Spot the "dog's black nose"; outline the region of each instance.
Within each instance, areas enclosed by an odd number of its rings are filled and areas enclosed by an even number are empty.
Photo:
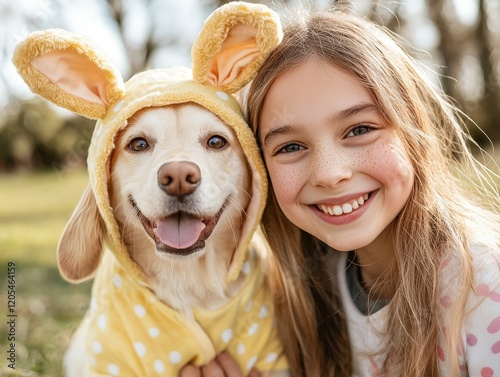
[[[201,178],[201,173],[199,168],[196,164],[186,161],[177,161],[175,162],[165,163],[158,171],[158,184],[160,188],[170,195],[182,198],[183,197],[194,192],[199,185]]]

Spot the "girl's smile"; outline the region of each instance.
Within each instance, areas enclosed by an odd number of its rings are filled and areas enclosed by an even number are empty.
[[[279,76],[269,88],[260,118],[259,135],[265,160],[277,200],[286,217],[296,225],[339,251],[357,250],[361,254],[368,252],[369,246],[378,239],[377,246],[371,254],[392,253],[392,237],[386,237],[386,230],[403,208],[410,194],[413,184],[413,169],[399,139],[387,124],[368,91],[359,78],[345,70],[314,58],[310,58]]]
[[[347,224],[356,220],[366,211],[370,204],[371,200],[376,193],[375,191],[371,193],[367,193],[360,195],[349,195],[350,199],[345,199],[348,197],[338,198],[334,198],[324,201],[322,201],[315,205],[310,206],[311,209],[319,218],[328,223],[338,225]]]

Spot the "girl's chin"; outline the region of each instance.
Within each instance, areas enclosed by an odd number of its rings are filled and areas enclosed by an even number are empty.
[[[338,240],[324,239],[317,237],[319,239],[328,246],[336,251],[341,252],[348,252],[359,249],[364,247],[369,243],[362,242],[356,241],[358,242],[345,242],[339,243]]]

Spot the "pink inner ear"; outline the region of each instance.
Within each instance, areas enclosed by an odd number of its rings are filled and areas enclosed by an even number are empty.
[[[39,56],[32,60],[31,65],[49,80],[63,91],[69,94],[100,105],[107,105],[106,90],[106,77],[104,72],[100,69],[85,56],[69,49],[52,52]]]
[[[248,64],[258,56],[259,52],[256,40],[257,29],[248,25],[238,24],[233,27],[229,32],[225,40],[222,44],[220,52],[214,56],[209,65],[207,77],[210,84],[219,87],[227,84],[233,81]]]

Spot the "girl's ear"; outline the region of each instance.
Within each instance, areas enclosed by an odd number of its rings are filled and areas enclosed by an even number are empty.
[[[203,84],[218,87],[228,93],[234,93],[246,85],[253,77],[271,50],[280,42],[282,35],[281,25],[277,14],[265,5],[240,2],[230,2],[215,10],[206,21],[192,48],[193,72],[194,80]]]
[[[21,76],[33,92],[41,96],[57,105],[83,116],[93,119],[103,119],[109,106],[121,98],[124,92],[123,79],[118,71],[99,49],[81,36],[61,29],[49,29],[32,33],[16,47],[13,58],[13,62]]]
[[[102,253],[104,229],[104,224],[97,207],[96,201],[90,185],[88,185],[64,230],[58,245],[57,256],[59,269],[63,277],[70,281],[77,282],[85,280],[92,277],[98,265]]]

